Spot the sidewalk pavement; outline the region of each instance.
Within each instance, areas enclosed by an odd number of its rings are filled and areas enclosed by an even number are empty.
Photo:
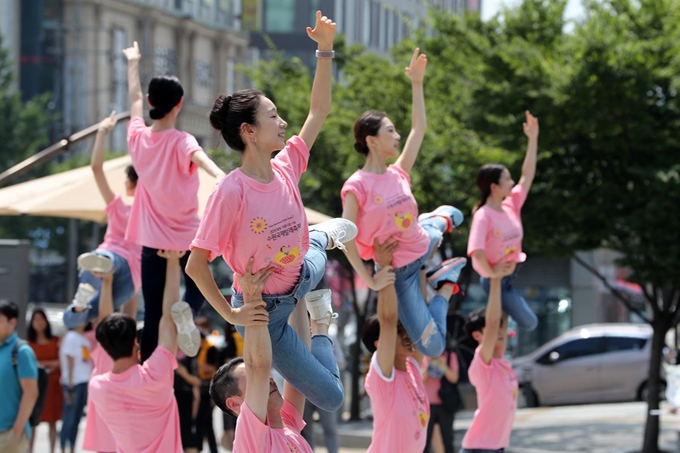
[[[574,452],[595,453],[626,453],[639,452],[642,444],[646,411],[646,403],[619,403],[614,404],[550,407],[518,410],[511,439],[511,445],[505,453],[570,453]],[[372,432],[372,421],[359,421],[342,423],[338,425],[341,447],[340,453],[355,453],[364,452],[370,443]],[[661,415],[660,447],[668,452],[680,452],[679,436],[680,428],[680,416]],[[472,418],[472,412],[463,412],[456,415],[455,426],[456,452]],[[39,427],[34,452],[39,453],[49,453],[49,444],[47,440],[47,426],[43,424]],[[222,432],[222,417],[217,409],[214,415],[214,425],[218,443]],[[84,417],[80,425],[76,452],[80,453],[85,425]],[[318,446],[324,445],[321,427],[316,423],[315,430]],[[317,453],[326,453],[325,449],[317,447]],[[208,451],[207,444],[203,451]],[[220,448],[221,453],[227,451]]]
[[[505,453],[557,453],[576,452],[599,453],[624,453],[639,452],[642,444],[645,421],[646,403],[618,403],[611,404],[551,407],[518,410],[511,439],[511,445]],[[365,448],[369,445],[372,432],[372,426],[370,421],[342,423],[339,427],[342,447]],[[680,428],[680,416],[661,415],[660,447],[669,452],[680,452],[678,432]],[[457,413],[454,425],[456,452],[460,447],[460,443],[472,419],[473,412]],[[321,434],[318,426],[317,435]]]

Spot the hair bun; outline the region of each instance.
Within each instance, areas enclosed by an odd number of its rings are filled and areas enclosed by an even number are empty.
[[[364,146],[358,142],[355,142],[354,144],[354,148],[358,153],[362,154],[366,154],[366,151],[364,150]]]
[[[210,114],[210,122],[212,127],[220,132],[223,128],[225,123],[226,116],[228,115],[230,108],[230,104],[232,99],[232,95],[228,94],[222,94],[217,97],[214,103],[213,107]]]
[[[167,115],[168,111],[161,107],[155,106],[150,109],[149,115],[152,120],[156,120],[164,118]]]

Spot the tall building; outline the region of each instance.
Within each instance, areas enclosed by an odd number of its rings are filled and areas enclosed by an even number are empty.
[[[25,100],[45,91],[52,94],[49,107],[59,113],[59,121],[55,128],[55,138],[67,135],[96,122],[112,110],[125,111],[128,107],[126,60],[121,50],[137,40],[142,53],[141,78],[144,91],[152,75],[166,73],[178,75],[185,89],[185,100],[178,126],[194,135],[208,146],[212,146],[214,136],[207,120],[208,112],[217,93],[240,87],[242,80],[233,67],[241,62],[247,50],[248,35],[240,30],[240,2],[227,0],[30,0],[16,3],[20,20],[20,87]],[[112,149],[123,149],[125,145],[125,127],[119,127],[113,135]]]
[[[319,9],[333,19],[338,25],[338,32],[344,35],[347,44],[363,44],[368,51],[383,55],[388,55],[393,45],[408,35],[411,28],[418,27],[427,14],[428,6],[442,9],[460,14],[465,10],[480,11],[480,0],[242,0],[244,17],[243,27],[251,31],[251,44],[264,58],[274,42],[277,49],[300,58],[313,67],[315,44],[306,36],[305,27],[313,24],[315,11]]]

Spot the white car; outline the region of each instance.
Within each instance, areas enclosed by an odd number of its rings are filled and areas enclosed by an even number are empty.
[[[653,330],[650,326],[638,324],[594,324],[573,328],[527,355],[513,360],[512,365],[520,384],[520,405],[530,406],[614,402],[619,401],[647,400],[647,381]],[[665,382],[662,382],[661,394],[665,391]]]

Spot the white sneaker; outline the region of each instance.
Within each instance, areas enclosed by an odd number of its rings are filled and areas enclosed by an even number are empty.
[[[113,269],[114,263],[109,257],[96,253],[89,252],[82,254],[78,257],[77,261],[79,268],[92,272],[105,273],[103,274],[110,273]]]
[[[331,319],[337,318],[338,314],[333,312],[332,306],[331,291],[330,289],[321,289],[323,290],[312,291],[305,296],[306,307],[310,315],[311,320],[322,324],[330,325]]]
[[[201,340],[200,333],[194,322],[193,313],[189,304],[180,300],[171,306],[171,316],[177,328],[177,338],[178,346],[188,357],[192,357],[196,356],[200,348]]]
[[[72,302],[75,307],[82,308],[89,308],[89,303],[92,298],[97,292],[95,288],[91,285],[87,283],[80,283],[78,286],[76,294],[75,294]]]
[[[346,219],[339,218],[335,218],[312,226],[310,230],[325,232],[329,237],[332,242],[327,248],[327,250],[335,248],[342,250],[346,250],[344,243],[352,240],[357,236],[358,232],[357,226],[352,222]]]

